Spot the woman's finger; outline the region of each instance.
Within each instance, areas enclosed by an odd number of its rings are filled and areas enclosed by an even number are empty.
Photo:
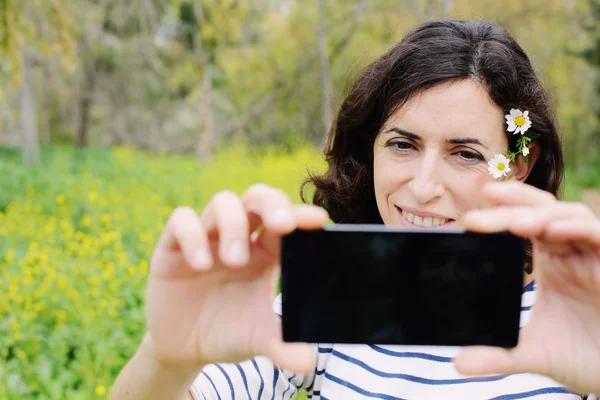
[[[296,226],[292,209],[292,204],[288,196],[282,191],[264,184],[254,184],[246,191],[242,197],[242,202],[243,206],[246,211],[259,217],[265,229],[273,230],[282,233],[292,231]]]
[[[551,221],[546,228],[545,236],[549,241],[559,243],[572,243],[576,246],[583,252],[592,252],[596,254],[600,254],[600,222],[597,218],[592,219],[588,218],[576,218],[574,219],[568,219]]]
[[[533,240],[534,246],[538,251],[546,253],[550,257],[562,257],[572,255],[581,251],[570,242],[564,243],[551,242],[547,240],[539,239]],[[536,259],[534,255],[534,260]]]
[[[536,315],[532,315],[529,324],[522,328],[519,333],[519,343],[515,348],[505,349],[496,347],[480,346],[468,346],[464,347],[453,361],[456,367],[459,372],[468,375],[497,374],[514,374],[526,372],[539,373],[543,373],[548,367],[548,361],[544,349],[540,347],[531,348],[531,343],[539,343],[539,331],[533,327],[533,319]],[[531,312],[535,314],[535,309]]]
[[[280,339],[281,333],[270,343],[267,349],[268,357],[277,365],[283,369],[299,374],[309,374],[314,370],[317,360],[317,356],[313,345],[306,343],[285,343]]]
[[[266,320],[262,321],[264,329],[260,336],[254,344],[253,353],[264,355],[281,368],[299,374],[308,374],[312,372],[316,366],[317,356],[316,349],[314,345],[306,343],[289,343],[283,342],[282,327],[281,317],[271,312]],[[272,277],[277,278],[278,273],[274,273]]]
[[[483,186],[483,194],[490,200],[496,204],[501,205],[511,205],[538,206],[551,205],[557,202],[557,198],[550,193],[519,181],[510,180],[512,181],[492,182]]]
[[[536,318],[536,308],[533,308],[528,324],[519,330],[519,343],[516,347],[509,349],[504,349],[496,347],[480,346],[465,346],[453,360],[455,366],[460,373],[467,375],[506,374],[534,373],[544,375],[548,375],[557,367],[552,365],[557,359],[548,350],[547,346],[539,345],[552,335],[552,327],[558,322]],[[559,349],[567,352],[573,349]],[[577,344],[572,344],[575,349]]]
[[[475,210],[467,212],[460,221],[466,228],[473,231],[490,233],[494,232],[509,231],[517,235],[524,237],[540,237],[544,232],[549,223],[555,221],[576,218],[595,218],[590,209],[579,203],[555,202],[550,205],[538,206],[501,206],[494,208],[479,210]]]
[[[491,374],[513,374],[522,372],[522,368],[519,364],[519,358],[514,355],[515,349],[509,350],[495,347],[477,346],[463,348],[457,357],[453,361],[458,372],[465,375],[475,376]]]
[[[295,205],[292,209],[297,228],[309,230],[318,229],[322,228],[328,222],[328,214],[323,208],[311,205]],[[279,257],[281,245],[281,233],[266,229],[257,236],[256,243],[274,257]]]
[[[200,219],[195,210],[189,207],[179,207],[174,210],[169,218],[156,246],[155,254],[163,252],[168,252],[179,249],[183,255],[186,263],[194,269],[203,270],[209,269],[212,265],[213,261],[209,246],[207,234],[200,221]]]
[[[220,260],[226,265],[233,267],[240,267],[246,265],[249,259],[249,239],[250,225],[249,218],[245,210],[239,197],[234,193],[230,191],[221,191],[215,195],[200,218],[210,238],[218,237],[219,241],[219,245],[218,252]]]

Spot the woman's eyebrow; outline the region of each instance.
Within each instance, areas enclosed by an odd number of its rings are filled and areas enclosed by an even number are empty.
[[[391,127],[386,133],[394,132],[412,139],[417,140],[421,140],[423,139],[419,136],[413,133],[397,127]]]
[[[479,140],[475,138],[455,138],[453,139],[449,139],[448,138],[447,143],[454,144],[474,144],[479,145],[485,148],[485,149],[489,149],[488,147]]]
[[[479,139],[466,137],[467,138],[455,138],[446,140],[447,143],[454,144],[474,144],[479,145],[488,150],[489,150],[488,146],[482,143]],[[422,138],[416,134],[397,127],[391,127],[386,133],[394,132],[414,140],[422,140]]]

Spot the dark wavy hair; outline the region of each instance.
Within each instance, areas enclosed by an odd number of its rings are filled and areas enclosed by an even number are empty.
[[[369,65],[361,72],[338,110],[330,131],[324,153],[329,169],[322,175],[310,175],[301,186],[301,198],[306,202],[304,190],[308,184],[315,187],[312,203],[327,209],[334,223],[383,223],[376,204],[373,179],[373,143],[383,124],[393,113],[413,96],[439,84],[466,79],[473,79],[483,84],[493,102],[506,114],[513,108],[528,109],[535,133],[539,134],[537,141],[541,147],[541,153],[525,182],[558,196],[564,171],[562,151],[550,98],[535,72],[527,55],[506,30],[487,21],[475,20],[449,20],[423,23],[410,32],[398,43]],[[507,133],[510,151],[516,151],[517,135]]]

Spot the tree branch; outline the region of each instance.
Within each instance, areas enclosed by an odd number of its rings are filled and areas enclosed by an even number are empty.
[[[243,114],[233,121],[223,129],[221,137],[228,138],[238,131],[250,122],[256,117],[264,112],[278,97],[274,95],[278,89],[285,88],[284,92],[279,98],[283,100],[287,99],[291,94],[296,86],[287,82],[295,83],[307,69],[313,66],[318,60],[318,55],[311,55],[296,66],[291,78],[280,76],[276,78],[272,88],[258,96],[251,102],[252,106]],[[355,20],[344,36],[342,40],[336,44],[329,57],[332,65],[336,58],[340,55],[350,42],[358,27],[358,21]]]

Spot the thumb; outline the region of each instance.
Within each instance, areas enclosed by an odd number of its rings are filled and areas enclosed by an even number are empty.
[[[527,370],[520,356],[520,351],[518,347],[514,349],[506,349],[483,346],[474,346],[470,347],[465,347],[453,361],[458,372],[465,375],[507,374],[511,374],[525,372],[533,372]]]
[[[296,373],[306,375],[312,372],[316,367],[317,356],[316,355],[314,346],[307,343],[274,343],[269,352],[270,354],[269,358],[278,366],[283,369]]]
[[[307,343],[286,343],[281,340],[281,325],[279,324],[277,328],[277,332],[267,346],[266,351],[266,356],[274,363],[281,368],[299,374],[308,374],[316,368],[317,356],[314,345]]]

